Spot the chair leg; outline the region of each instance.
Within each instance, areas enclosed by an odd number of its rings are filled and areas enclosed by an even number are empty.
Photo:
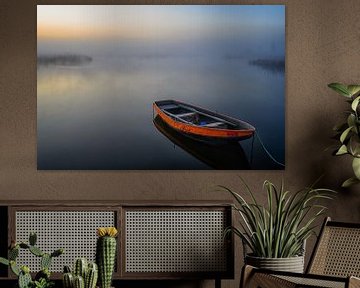
[[[220,278],[216,278],[215,281],[215,288],[221,288],[221,279]]]

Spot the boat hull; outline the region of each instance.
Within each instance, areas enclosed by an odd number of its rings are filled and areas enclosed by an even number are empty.
[[[166,123],[171,127],[176,130],[189,136],[196,140],[204,141],[208,142],[215,141],[219,141],[220,143],[224,141],[239,141],[247,139],[253,136],[255,131],[255,128],[249,124],[243,121],[237,119],[195,106],[172,100],[167,100],[163,101],[158,101],[153,104],[153,108],[158,116]],[[190,107],[190,108],[205,114],[210,115],[210,117],[217,117],[222,119],[225,121],[231,121],[234,125],[238,124],[246,127],[238,129],[225,129],[205,127],[200,127],[202,126],[181,122],[167,114],[161,109],[161,105],[166,104],[172,103],[176,105],[181,105],[185,107]]]
[[[196,141],[191,137],[179,132],[168,125],[158,116],[156,116],[153,121],[154,125],[158,131],[173,143],[194,157],[210,167],[210,168],[224,170],[238,170],[251,169],[250,163],[249,163],[245,153],[240,143],[236,142],[228,142],[221,146],[215,145],[209,145],[203,141]]]

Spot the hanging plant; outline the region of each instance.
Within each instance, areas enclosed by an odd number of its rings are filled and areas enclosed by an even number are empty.
[[[350,110],[346,111],[347,117],[346,122],[339,124],[332,129],[337,133],[336,135],[339,140],[339,145],[335,151],[334,150],[334,155],[339,156],[349,154],[352,158],[352,167],[354,175],[355,176],[351,177],[343,182],[342,187],[348,187],[352,185],[360,183],[360,139],[359,135],[360,127],[360,109],[359,105],[360,99],[360,85],[346,85],[339,83],[332,83],[327,86],[332,89],[342,96],[346,97],[346,101],[350,104]]]

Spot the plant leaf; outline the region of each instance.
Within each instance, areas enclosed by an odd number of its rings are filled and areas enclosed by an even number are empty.
[[[360,156],[360,140],[359,136],[355,134],[356,135],[351,136],[350,141],[351,146],[353,151],[353,154],[355,157]]]
[[[352,110],[355,111],[356,111],[357,108],[360,100],[360,96],[356,97],[353,101],[351,105]]]
[[[359,92],[360,94],[360,85],[348,85],[347,88],[348,93],[349,91],[350,96],[353,96],[358,94]]]
[[[345,143],[344,142],[346,139],[349,133],[352,129],[354,127],[350,126],[352,127],[349,127],[341,134],[340,139],[341,143]]]
[[[352,135],[348,144],[350,147],[351,154],[355,157],[359,157],[360,155],[360,139],[358,135],[357,134],[353,134],[355,135]]]
[[[354,126],[356,126],[356,118],[355,114],[351,113],[350,113],[347,119],[347,123],[349,127]]]
[[[1,257],[0,258],[0,263],[5,265],[9,265],[9,260],[5,258]]]
[[[352,164],[352,166],[354,173],[356,177],[356,178],[360,180],[360,158],[354,157]]]
[[[358,184],[360,183],[360,180],[355,177],[352,177],[348,179],[342,183],[342,187],[345,188],[347,188],[353,185]]]
[[[340,83],[330,83],[332,84],[328,84],[328,87],[332,89],[341,95],[346,97],[350,98],[351,96],[347,88],[347,86]]]
[[[348,151],[346,145],[342,145],[338,150],[336,153],[336,155],[343,155],[348,153]]]

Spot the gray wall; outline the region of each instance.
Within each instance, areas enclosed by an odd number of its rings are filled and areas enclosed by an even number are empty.
[[[283,178],[288,188],[294,190],[309,184],[325,172],[321,185],[339,190],[338,199],[331,204],[328,214],[337,220],[360,222],[360,186],[345,191],[339,188],[342,181],[351,174],[351,164],[346,157],[334,158],[324,149],[333,143],[331,139],[333,125],[341,119],[346,105],[342,98],[328,89],[327,84],[331,82],[360,83],[360,1],[354,0],[250,1],[226,1],[226,3],[251,4],[286,4],[286,171],[242,171],[238,172],[216,171],[211,172],[193,171],[42,171],[36,171],[36,4],[68,3],[75,4],[72,0],[42,1],[26,0],[22,1],[0,0],[0,180],[0,200],[51,200],[55,199],[76,200],[102,199],[109,200],[209,200],[230,199],[227,195],[208,189],[213,184],[223,184],[235,188],[241,186],[237,176],[241,175],[256,192],[261,201],[265,201],[265,195],[261,188],[264,179],[269,179],[279,184]],[[120,4],[126,2],[101,0],[83,1],[79,0],[75,3],[98,4]],[[235,281],[225,281],[225,287],[236,287],[239,279],[238,273]],[[237,251],[236,269],[241,270],[241,253]],[[166,3],[161,1],[141,1],[141,3]],[[166,2],[167,3],[195,3],[191,1]],[[196,3],[221,3],[198,0]],[[212,282],[206,282],[202,286],[211,287]],[[308,251],[312,250],[310,241]]]

